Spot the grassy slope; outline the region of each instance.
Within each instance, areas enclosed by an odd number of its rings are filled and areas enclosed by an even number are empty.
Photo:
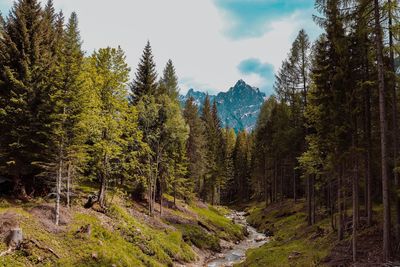
[[[11,204],[5,201],[0,201],[0,219],[12,215],[19,223],[26,239],[35,239],[42,248],[33,245],[25,246],[20,250],[0,258],[0,266],[55,266],[110,266],[114,264],[118,266],[172,266],[175,262],[183,263],[196,261],[197,257],[191,245],[198,243],[200,247],[208,249],[218,249],[216,236],[229,240],[236,240],[243,237],[241,228],[234,225],[223,216],[226,211],[204,206],[198,207],[195,203],[187,207],[190,212],[169,209],[165,209],[165,214],[172,214],[179,220],[173,224],[163,219],[149,217],[142,212],[146,209],[136,208],[139,206],[116,197],[106,215],[92,210],[85,210],[78,205],[70,210],[64,209],[62,215],[69,218],[64,226],[58,228],[50,225],[52,205],[39,201],[26,204]],[[91,235],[76,233],[79,229],[87,224],[91,224]],[[184,226],[186,233],[178,221],[182,219],[191,222]],[[38,208],[49,211],[43,214],[31,211]],[[6,250],[5,244],[0,243],[0,251]],[[206,226],[207,230],[197,224],[199,220]],[[52,249],[60,258],[53,255],[46,248]],[[195,231],[201,231],[202,235],[198,235]],[[206,234],[213,237],[210,241]],[[207,233],[210,229],[215,232]]]
[[[274,234],[270,242],[259,248],[248,251],[246,261],[238,266],[252,266],[348,266],[352,264],[351,233],[351,227],[345,231],[345,237],[340,243],[337,239],[337,233],[331,229],[330,219],[319,220],[314,226],[307,226],[306,222],[305,205],[304,201],[300,201],[295,204],[292,200],[287,200],[282,203],[273,204],[266,209],[264,203],[253,204],[248,207],[249,215],[248,222],[262,231],[268,230],[272,230]],[[375,205],[373,212],[374,223],[372,227],[367,227],[365,220],[361,221],[360,228],[357,235],[358,245],[357,251],[358,257],[358,264],[365,266],[382,266],[382,205]],[[347,214],[345,222],[350,224],[352,211],[349,209],[344,213]],[[400,253],[395,253],[394,257],[396,262],[400,262]]]
[[[305,222],[306,216],[304,210],[304,202],[299,202],[296,204],[289,200],[282,203],[271,205],[266,209],[264,203],[253,205],[248,210],[250,214],[248,218],[249,223],[255,226],[262,231],[271,230],[274,234],[270,242],[259,248],[248,251],[246,261],[238,266],[314,266],[318,264],[328,255],[330,250],[335,242],[335,236],[330,227],[329,220],[322,220],[312,227],[308,227]]]

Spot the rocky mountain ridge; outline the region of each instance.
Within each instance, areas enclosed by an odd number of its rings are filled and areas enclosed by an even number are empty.
[[[249,85],[244,80],[240,80],[226,92],[221,92],[216,95],[209,95],[211,102],[216,101],[219,115],[223,127],[227,126],[233,128],[237,131],[244,130],[251,131],[255,127],[260,110],[260,109],[266,98],[266,95],[257,88]],[[195,89],[190,89],[185,96],[180,96],[181,103],[184,107],[185,102],[189,97],[193,97],[200,110],[201,110],[207,93],[194,90]]]

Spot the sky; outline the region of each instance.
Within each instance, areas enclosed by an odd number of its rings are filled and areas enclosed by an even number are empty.
[[[259,88],[268,95],[273,93],[274,72],[278,70],[299,30],[304,28],[310,36],[311,40],[315,39],[321,31],[312,20],[314,0],[144,0],[54,0],[55,7],[67,17],[74,11],[78,14],[79,23],[84,49],[88,55],[97,49],[109,46],[114,47],[120,45],[126,53],[128,64],[132,67],[131,76],[132,78],[147,40],[151,42],[158,72],[160,74],[169,58],[173,60],[178,76],[181,93],[185,93],[191,88],[213,94],[222,91],[226,91],[241,78],[249,84]],[[0,10],[3,15],[7,15],[14,0],[0,0]]]

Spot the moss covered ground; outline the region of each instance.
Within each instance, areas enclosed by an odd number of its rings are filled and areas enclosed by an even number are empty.
[[[131,202],[124,198],[116,196],[110,204],[107,212],[103,213],[90,209],[84,209],[79,201],[71,209],[61,208],[61,226],[54,226],[52,209],[54,205],[51,201],[37,200],[27,203],[14,203],[4,200],[0,200],[0,235],[2,230],[2,224],[11,218],[16,221],[23,230],[25,241],[22,247],[10,254],[0,258],[0,266],[169,266],[176,264],[195,263],[199,258],[195,251],[194,246],[200,249],[216,252],[220,251],[220,239],[235,241],[243,238],[243,229],[224,217],[229,210],[221,207],[216,208],[197,202],[187,204],[179,201],[178,205],[186,208],[164,208],[163,216],[156,215],[152,217],[146,214],[145,204]],[[0,242],[0,252],[7,249],[5,243]],[[90,224],[90,233],[81,231]]]
[[[312,226],[307,226],[304,202],[300,201],[296,203],[290,200],[280,203],[274,204],[265,209],[265,203],[252,204],[247,210],[249,214],[248,218],[248,222],[263,232],[272,232],[273,236],[268,243],[259,248],[249,250],[246,254],[246,260],[237,266],[316,266],[320,265],[327,256],[335,243],[335,235],[330,226],[329,220],[323,220]]]

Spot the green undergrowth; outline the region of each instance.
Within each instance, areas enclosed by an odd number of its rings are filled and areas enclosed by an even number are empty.
[[[255,204],[246,210],[249,212],[248,221],[262,232],[272,232],[274,235],[269,242],[259,248],[249,250],[246,255],[246,261],[237,266],[317,266],[328,254],[335,242],[335,236],[330,227],[329,219],[323,220],[312,226],[307,226],[306,221],[306,215],[304,211],[304,202],[299,202],[295,204],[293,201],[288,200],[282,203],[273,205],[265,209],[265,203]]]
[[[180,225],[176,225],[177,228],[182,232],[184,240],[191,243],[192,244],[201,249],[211,250],[212,251],[219,252],[221,251],[221,247],[219,243],[219,238],[216,236],[212,234],[208,233],[201,227],[197,225],[191,224],[182,224]]]
[[[227,209],[222,207],[208,206],[208,208],[192,207],[193,211],[199,215],[201,221],[220,238],[226,240],[230,240],[234,241],[243,240],[245,231],[243,227],[237,224],[231,223],[233,222],[224,216],[228,213]]]
[[[230,211],[224,208],[201,205],[197,203],[185,204],[179,201],[182,209],[165,209],[169,213],[180,218],[184,221],[190,219],[191,224],[171,224],[163,219],[150,217],[141,210],[132,211],[135,205],[127,200],[117,196],[109,206],[105,214],[91,209],[87,210],[78,205],[70,209],[63,208],[62,216],[69,215],[66,224],[56,228],[48,217],[51,212],[43,215],[33,213],[31,209],[45,206],[51,211],[54,203],[47,203],[43,200],[35,200],[26,204],[9,202],[5,200],[0,200],[0,218],[6,218],[10,213],[18,222],[23,231],[25,240],[34,240],[15,252],[0,258],[0,266],[124,266],[172,266],[176,263],[183,264],[196,262],[198,257],[191,246],[195,246],[203,250],[220,251],[219,239],[236,240],[243,238],[243,229],[224,217]],[[85,233],[79,230],[90,224],[90,234]],[[0,241],[0,252],[7,249],[4,243]],[[84,197],[76,203],[84,203]],[[83,191],[90,192],[90,186]]]

